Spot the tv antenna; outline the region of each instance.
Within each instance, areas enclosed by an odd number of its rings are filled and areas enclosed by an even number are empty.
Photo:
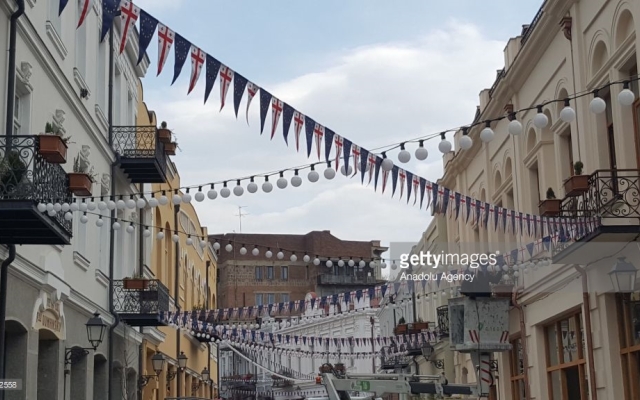
[[[245,216],[250,215],[247,213],[243,213],[242,210],[243,208],[247,208],[247,206],[238,206],[238,214],[235,215],[239,217],[239,233],[243,232],[242,231],[242,217]]]

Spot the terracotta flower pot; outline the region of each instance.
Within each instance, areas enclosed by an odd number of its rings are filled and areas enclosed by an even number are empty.
[[[66,163],[67,147],[61,136],[50,134],[42,134],[38,136],[39,140],[39,147],[38,152],[47,162],[57,164],[62,164]]]
[[[408,329],[408,325],[406,324],[400,324],[394,329],[394,333],[395,335],[399,335],[407,333]]]
[[[88,174],[82,173],[68,173],[69,181],[69,189],[74,195],[79,196],[91,196],[93,183],[90,178]]]
[[[149,287],[149,280],[145,279],[137,278],[130,278],[128,279],[124,279],[123,281],[123,285],[125,289],[134,290],[143,290]]]
[[[510,284],[497,284],[492,286],[492,293],[494,297],[509,298],[513,297],[512,296],[514,285]]]
[[[571,197],[575,197],[581,195],[589,190],[589,175],[575,175],[564,181],[564,185],[566,196]]]
[[[170,142],[172,143],[165,143],[164,147],[165,149],[165,153],[168,155],[175,155],[176,153],[177,144],[174,142]]]
[[[160,142],[165,143],[170,143],[171,141],[171,131],[168,129],[164,128],[160,128],[159,130],[158,128],[158,135]]]
[[[560,215],[561,211],[561,200],[557,199],[548,199],[540,202],[539,207],[540,215],[545,216],[556,216]]]

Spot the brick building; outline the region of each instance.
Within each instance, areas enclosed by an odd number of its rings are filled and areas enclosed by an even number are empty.
[[[365,288],[382,281],[380,263],[373,269],[370,265],[370,261],[379,261],[387,248],[381,246],[379,241],[346,241],[335,237],[328,231],[313,231],[303,235],[283,234],[256,234],[238,233],[219,235],[210,235],[209,239],[212,244],[218,242],[221,246],[218,257],[218,303],[221,308],[251,306],[304,299],[307,293],[313,292],[322,296]],[[252,249],[257,246],[260,252],[258,256],[252,255]],[[362,270],[357,267],[362,259],[367,264]],[[276,255],[281,249],[284,254],[283,259],[278,259]],[[269,259],[264,255],[269,249],[274,255]],[[227,252],[225,248],[229,243],[233,246],[232,252]],[[291,255],[295,252],[297,258],[296,262],[291,262]],[[355,261],[354,267],[349,267],[348,262],[351,258]],[[313,261],[317,257],[322,261],[317,267]],[[325,264],[331,258],[333,265],[330,269]],[[304,254],[310,255],[309,263],[304,261]],[[246,255],[241,254],[242,246],[247,249]],[[344,260],[344,265],[339,268],[339,260]]]

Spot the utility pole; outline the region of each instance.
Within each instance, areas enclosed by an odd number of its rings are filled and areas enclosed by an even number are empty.
[[[239,217],[239,233],[243,232],[242,231],[242,217],[250,214],[246,213],[242,213],[242,209],[245,208],[247,208],[247,206],[238,206],[238,214],[235,215]]]

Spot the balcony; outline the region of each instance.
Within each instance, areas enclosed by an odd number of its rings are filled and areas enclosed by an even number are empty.
[[[399,324],[394,328],[394,335],[413,334],[418,334],[423,332],[429,330],[429,323],[425,322],[415,322],[417,323]]]
[[[122,322],[126,322],[129,326],[166,326],[166,323],[161,321],[161,314],[169,311],[169,292],[167,287],[158,280],[137,279],[135,280],[118,280],[113,282],[114,289],[113,294],[113,300],[114,312],[118,313]],[[132,281],[137,284],[132,285]]]
[[[59,164],[47,162],[40,153],[40,138],[36,136],[0,136],[0,227],[0,244],[37,245],[49,244],[56,245],[69,245],[72,234],[72,222],[64,219],[64,212],[58,212],[51,215],[47,212],[40,212],[37,207],[41,203],[68,204],[72,201],[67,174]]]
[[[345,285],[358,286],[356,285],[368,286],[376,284],[377,282],[376,278],[372,276],[363,276],[343,275],[321,274],[317,276],[317,285]]]
[[[403,369],[408,367],[411,360],[408,354],[405,354],[405,347],[399,348],[394,344],[390,346],[383,347],[380,352],[381,356],[381,370],[396,370]]]
[[[167,162],[167,155],[165,151],[164,143],[160,140],[157,128],[154,126],[113,126],[113,148],[116,153],[119,164],[125,174],[127,174],[131,183],[165,183],[167,180],[166,174]]]
[[[562,238],[554,249],[553,263],[566,263],[587,264],[593,260],[594,248],[590,246],[584,247],[586,243],[631,242],[638,232],[638,220],[640,216],[640,170],[619,169],[617,170],[599,170],[588,176],[575,176],[565,182],[565,190],[569,195],[562,200],[561,206],[560,217],[565,219],[600,218],[600,224],[593,229],[583,232],[579,229],[570,228],[566,238]]]

